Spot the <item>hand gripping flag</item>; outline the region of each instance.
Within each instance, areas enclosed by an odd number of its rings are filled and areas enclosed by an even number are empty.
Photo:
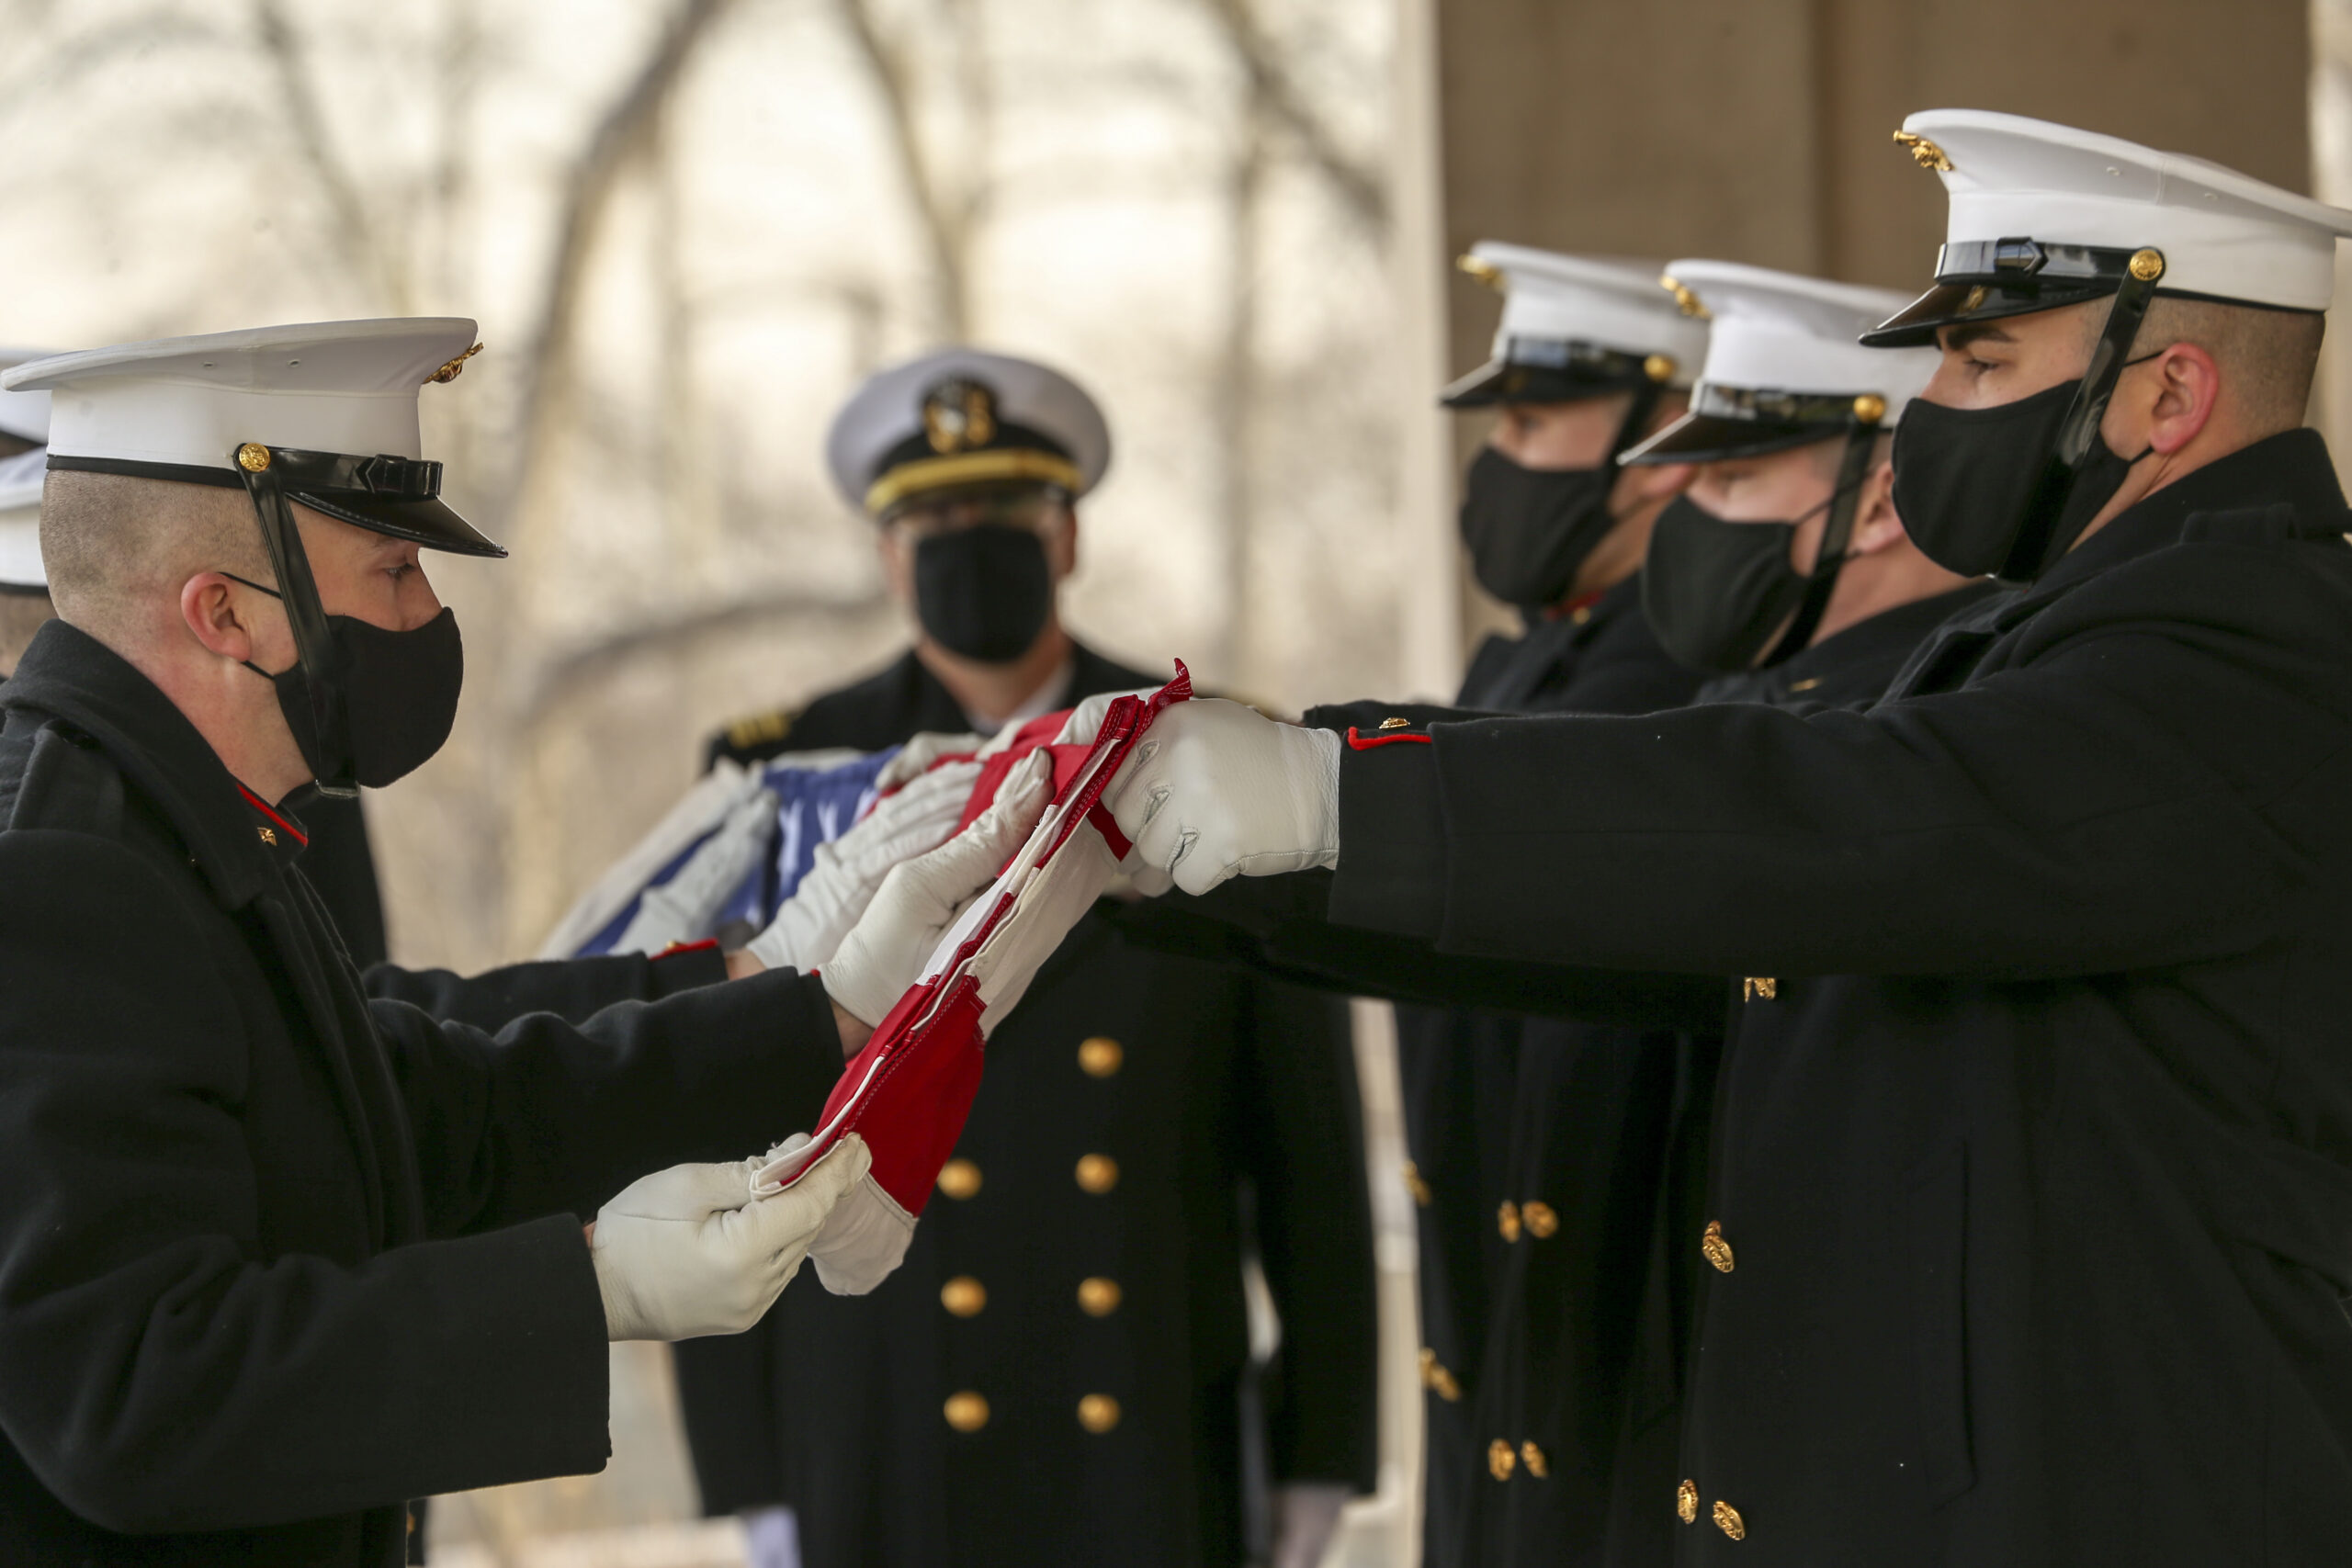
[[[1057,945],[1110,883],[1130,846],[1100,802],[1103,790],[1160,710],[1193,694],[1188,673],[1180,660],[1175,679],[1148,698],[1127,695],[1112,704],[1092,745],[1054,745],[1054,799],[1027,841],[993,885],[949,928],[918,981],[886,1017],[835,1088],[813,1136],[790,1140],[751,1179],[755,1197],[788,1190],[844,1135],[859,1133],[873,1156],[869,1173],[839,1203],[809,1249],[820,1280],[834,1294],[865,1294],[899,1264],[934,1182],[958,1140],[978,1085],[988,1033],[1017,1000],[1041,953]],[[1039,720],[1005,755],[1016,761],[1057,731],[1065,715]],[[983,773],[966,819],[984,809],[1012,763]]]

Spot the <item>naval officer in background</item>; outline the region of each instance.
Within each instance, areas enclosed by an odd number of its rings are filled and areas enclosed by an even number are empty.
[[[747,1512],[757,1560],[818,1568],[1057,1563],[1222,1565],[1268,1558],[1295,1568],[1318,1561],[1346,1496],[1371,1490],[1376,1460],[1374,1322],[1368,1202],[1346,1015],[1333,1001],[1200,961],[1139,951],[1095,913],[1082,919],[989,1048],[989,1066],[965,1131],[899,1274],[860,1301],[793,1292],[752,1336],[684,1346],[677,1358],[684,1413],[706,1509]],[[874,528],[892,593],[913,613],[914,647],[878,674],[807,703],[731,726],[712,750],[748,761],[795,749],[896,746],[920,731],[992,730],[1107,693],[1159,684],[1166,677],[1118,665],[1071,638],[1059,618],[1059,589],[1079,558],[1079,503],[1109,465],[1110,433],[1092,398],[1057,370],[1012,356],[950,349],[877,373],[840,411],[825,448],[842,498]],[[1280,1348],[1253,1368],[1243,1280],[1254,1257],[1280,1321]]]
[[[1459,953],[1737,976],[1696,1248],[1706,1261],[1686,1374],[1670,1531],[1677,1562],[2215,1562],[2261,1548],[2282,1562],[2335,1556],[2352,1482],[2352,1074],[2340,1045],[2338,976],[2352,961],[2352,834],[2340,806],[2352,784],[2352,525],[2324,442],[2301,426],[2349,214],[2199,160],[2015,116],[1953,109],[1913,116],[1897,138],[1950,193],[1950,226],[1932,288],[1866,341],[1939,348],[1939,370],[1897,429],[1893,495],[1910,537],[1939,565],[2009,584],[1938,627],[1874,706],[1797,714],[1748,704],[1624,720],[1548,716],[1405,728],[1375,748],[1206,703],[1173,711],[1113,787],[1140,875],[1201,891],[1235,874],[1331,867],[1330,918]]]

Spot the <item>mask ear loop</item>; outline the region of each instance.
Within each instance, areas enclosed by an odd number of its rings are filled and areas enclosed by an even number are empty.
[[[264,547],[280,587],[280,596],[294,638],[322,772],[335,775],[316,780],[319,794],[334,798],[355,798],[358,792],[353,778],[343,671],[296,524],[274,468],[275,448],[249,442],[234,449],[231,458],[255,508]]]
[[[1880,417],[1863,420],[1858,415],[1848,432],[1815,566],[1807,580],[1805,595],[1787,628],[1758,667],[1769,668],[1792,657],[1807,646],[1826,610],[1850,545],[1854,521],[1880,429]]]
[[[2080,535],[2079,523],[2062,538],[2057,531],[2072,490],[2096,442],[2120,374],[2165,267],[2161,252],[2144,248],[2132,257],[2098,342],[2018,523],[2007,557],[1995,575],[2010,581],[2031,581]]]

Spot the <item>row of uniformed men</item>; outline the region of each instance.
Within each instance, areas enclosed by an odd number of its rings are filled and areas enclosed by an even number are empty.
[[[1330,874],[1328,888],[1080,929],[1057,961],[1072,977],[1221,922],[1236,953],[1285,978],[1586,1021],[1416,1026],[1416,1196],[1427,1195],[1435,1553],[2207,1559],[2260,1517],[2282,1540],[2324,1540],[2349,1346],[2305,1284],[2345,1290],[2338,1165],[2346,1085],[2315,1054],[2312,977],[2348,945],[2322,897],[2346,852],[2329,786],[2351,704],[2338,610],[2345,522],[2318,445],[2281,412],[2307,382],[2340,214],[2193,161],[2004,116],[1919,116],[1905,131],[1955,193],[1938,287],[1870,336],[1941,351],[1889,466],[1879,434],[1925,375],[1863,366],[1839,335],[1876,315],[1864,294],[1704,264],[1677,266],[1672,297],[1606,266],[1485,248],[1512,284],[1498,364],[1454,392],[1504,404],[1464,510],[1481,581],[1532,611],[1530,637],[1481,651],[1466,698],[1558,716],[1474,721],[1386,705],[1311,714],[1303,730],[1216,703],[1185,705],[1109,797],[1140,878],[1204,894],[1242,868]],[[1272,1435],[1279,1550],[1309,1560],[1333,1503],[1366,1479],[1368,1335],[1339,1053],[1295,996],[1203,964],[1180,1025],[1143,1048],[1170,980],[1148,966],[1122,986],[1136,1015],[1101,1028],[1100,998],[1047,1017],[1051,972],[993,1048],[989,1089],[895,1312],[787,1294],[770,1334],[707,1343],[752,1352],[705,1394],[761,1407],[760,1436],[737,1453],[697,1440],[706,1483],[741,1460],[745,1502],[786,1502],[810,1561],[1234,1560],[1252,1430]],[[485,1059],[429,1010],[379,1002],[356,1024],[314,973],[281,1031],[357,1064],[343,1119],[380,1132],[356,1163],[310,1146],[305,1178],[248,1136],[213,1162],[257,1167],[253,1213],[177,1213],[130,1244],[96,1245],[126,1172],[108,1170],[96,1207],[15,1232],[0,1357],[40,1353],[49,1376],[11,1382],[9,1518],[28,1541],[107,1559],[104,1529],[208,1532],[189,1551],[232,1560],[220,1531],[311,1531],[321,1560],[368,1561],[385,1543],[369,1499],[561,1468],[579,1455],[581,1335],[548,1330],[565,1264],[535,1217],[682,1145],[747,1140],[746,1111],[680,1092],[622,1139],[590,1111],[481,1080],[549,1055],[624,1043],[676,1076],[718,1020],[772,1019],[827,989],[792,976],[709,987],[617,1022],[511,1025]],[[1078,696],[1089,656],[1052,610],[1076,519],[1069,503],[1101,475],[1108,441],[1075,389],[1037,367],[952,355],[881,377],[835,426],[843,487],[887,524],[892,577],[923,628],[909,659],[861,686],[733,736],[751,753],[985,727]],[[47,876],[1,937],[0,1056],[22,1055],[59,995],[157,996],[159,982],[52,962],[105,931],[149,961],[189,945],[301,975],[300,876],[213,855],[229,806],[288,828],[278,788],[180,798],[225,750],[186,672],[228,656],[202,636],[152,672],[102,635],[44,635],[12,686],[1,855]],[[333,561],[346,532],[475,547],[434,502],[413,434],[415,378],[383,369],[347,335],[229,334],[56,362],[17,384],[70,386],[80,423],[52,468],[244,489],[294,613],[356,604]],[[267,1431],[315,1430],[359,1344],[330,1330],[299,1356],[231,1329],[231,1363],[269,1373],[198,1427],[136,1500],[120,1458],[190,1416],[174,1401],[213,1361],[165,1355],[105,1442],[49,1442],[199,1235],[248,1235],[250,1263],[198,1267],[198,1289],[276,1307],[265,1266],[320,1258],[311,1284],[368,1320],[423,1287],[459,1309],[422,1314],[395,1347],[431,1378],[464,1372],[475,1432],[382,1422],[328,1474],[276,1451]],[[263,784],[421,745],[296,639],[286,743],[301,752]],[[1159,1062],[1161,1079],[1118,1106],[1072,1100],[1083,1156],[1052,1155],[976,1248],[915,1265],[962,1204],[978,1202],[1038,1143],[1057,1074],[1080,1095]],[[1274,1393],[1245,1377],[1238,1293],[1244,1235],[1271,1273],[1356,1306],[1334,1329],[1284,1300],[1284,1378]],[[161,1044],[147,1014],[76,1020],[156,1086],[122,1095],[97,1124],[184,1126],[186,1041]],[[174,921],[109,903],[81,838],[140,849],[267,933],[228,936],[182,892]],[[2226,1344],[2283,1438],[2246,1451],[2244,1378],[2198,1382],[2157,1411],[2127,1396],[2149,1353]],[[21,1139],[6,1157],[29,1191],[89,1174],[87,1139]],[[304,513],[299,541],[330,561],[313,591],[273,524],[274,469]],[[2123,1516],[2086,1521],[2052,1502],[2059,1454]],[[1657,646],[1724,673],[1713,702],[1639,720],[1688,696]],[[177,443],[153,440],[159,386],[207,384]],[[1329,1179],[1329,1201],[1269,1218],[1267,1188]],[[406,397],[408,425],[352,420],[348,395]],[[1115,1338],[1042,1332],[1065,1293]],[[1685,410],[1690,321],[1711,310],[1716,332]],[[464,1269],[430,1237],[490,1228]],[[1483,1139],[1464,1104],[1509,1106],[1508,1135]],[[271,366],[338,358],[351,376],[288,378]],[[324,1260],[398,1260],[367,1285]],[[413,604],[356,617],[422,631]],[[1050,1023],[1034,1052],[1004,1049],[1012,1027]],[[652,1301],[620,1314],[632,1331],[671,1321]],[[1228,1104],[1295,1108],[1244,1130]],[[195,724],[210,754],[189,750],[167,710]]]

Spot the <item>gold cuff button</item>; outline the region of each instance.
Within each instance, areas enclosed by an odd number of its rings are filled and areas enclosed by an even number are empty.
[[[1108,1394],[1089,1393],[1079,1402],[1077,1413],[1079,1422],[1087,1432],[1097,1435],[1108,1433],[1119,1424],[1122,1413],[1118,1401]]]
[[[1727,1503],[1719,1499],[1713,1505],[1712,1515],[1714,1523],[1732,1540],[1743,1540],[1747,1532],[1744,1521],[1736,1509]]]
[[[1702,1249],[1706,1260],[1720,1272],[1727,1274],[1735,1270],[1736,1258],[1732,1246],[1723,1237],[1721,1222],[1710,1220],[1702,1235]]]
[[[1679,1484],[1677,1490],[1676,1512],[1679,1519],[1687,1524],[1695,1522],[1698,1509],[1698,1491],[1694,1480],[1685,1479]]]
[[[1777,979],[1772,977],[1748,977],[1743,980],[1743,999],[1747,1001],[1761,1000],[1774,1000],[1777,997]]]
[[[1090,1153],[1080,1157],[1075,1168],[1075,1179],[1079,1188],[1091,1194],[1100,1195],[1108,1193],[1115,1188],[1119,1178],[1119,1169],[1116,1160],[1107,1155]]]
[[[1081,1070],[1089,1076],[1104,1079],[1120,1072],[1124,1058],[1123,1048],[1117,1041],[1105,1037],[1091,1037],[1082,1042],[1078,1050],[1078,1060]]]
[[[1078,1288],[1078,1302],[1082,1311],[1095,1318],[1108,1316],[1118,1309],[1123,1300],[1122,1289],[1115,1280],[1103,1277],[1090,1277],[1081,1280]]]
[[[1408,1159],[1402,1163],[1401,1170],[1406,1189],[1418,1207],[1428,1207],[1432,1200],[1431,1190],[1419,1173],[1416,1162]]]
[[[1521,1216],[1517,1205],[1506,1199],[1498,1208],[1498,1233],[1507,1243],[1515,1243],[1520,1237],[1521,1231]]]
[[[968,1159],[958,1157],[950,1160],[943,1167],[937,1179],[937,1185],[941,1192],[951,1199],[960,1201],[971,1199],[981,1189],[982,1177],[979,1168]]]
[[[1522,1443],[1520,1450],[1521,1458],[1530,1475],[1536,1479],[1548,1479],[1548,1465],[1546,1457],[1539,1446],[1530,1439]]]
[[[944,1282],[941,1291],[941,1302],[946,1311],[959,1317],[968,1318],[978,1314],[986,1307],[987,1294],[985,1287],[975,1278],[968,1276],[956,1276]]]
[[[1493,1478],[1499,1482],[1509,1480],[1517,1465],[1517,1454],[1507,1439],[1498,1438],[1490,1443],[1487,1452],[1488,1468]]]
[[[944,1404],[944,1416],[948,1425],[956,1431],[967,1433],[977,1432],[987,1425],[990,1413],[988,1402],[981,1394],[968,1390],[951,1394]]]
[[[1531,1201],[1521,1206],[1521,1214],[1524,1228],[1529,1235],[1538,1239],[1549,1238],[1559,1229],[1556,1213],[1549,1205],[1540,1201]]]

